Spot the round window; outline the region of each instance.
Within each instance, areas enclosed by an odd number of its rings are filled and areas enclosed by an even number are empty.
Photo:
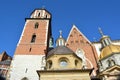
[[[62,67],[66,67],[68,64],[66,60],[61,60],[60,63],[61,68]]]

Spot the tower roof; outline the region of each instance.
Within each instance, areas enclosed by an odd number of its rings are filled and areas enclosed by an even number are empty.
[[[39,8],[37,9],[35,9],[31,14],[31,18],[34,19],[50,19],[51,17],[51,13],[46,10],[47,9],[41,8],[42,9]]]
[[[31,15],[36,11],[40,10],[44,10],[45,11],[51,15],[51,14],[47,9],[43,8],[37,8],[33,10],[31,14]]]
[[[47,57],[48,57],[54,54],[60,55],[61,54],[70,54],[74,53],[72,50],[65,46],[59,46],[55,48],[48,52]]]

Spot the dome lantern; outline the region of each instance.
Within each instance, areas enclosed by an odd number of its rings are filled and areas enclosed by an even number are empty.
[[[101,29],[100,27],[99,30],[99,31],[102,37],[100,40],[100,42],[101,42],[103,47],[105,47],[111,44],[111,40],[109,36],[103,34],[102,30]]]
[[[59,33],[60,31],[60,35],[56,42],[56,46],[65,46],[65,40],[62,36],[62,31],[60,29]]]

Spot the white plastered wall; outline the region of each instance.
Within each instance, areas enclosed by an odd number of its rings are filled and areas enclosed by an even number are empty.
[[[93,43],[93,45],[94,45],[98,55],[99,58],[100,55],[100,51],[101,47],[102,47],[100,43]]]
[[[43,69],[44,65],[45,67],[45,63],[42,63],[43,59],[43,57],[46,55],[15,55],[11,65],[10,75],[9,76],[9,80],[20,80],[25,77],[26,77],[30,80],[39,80],[39,77],[36,71],[36,70],[40,70]]]

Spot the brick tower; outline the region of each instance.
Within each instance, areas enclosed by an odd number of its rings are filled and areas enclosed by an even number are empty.
[[[29,80],[27,79],[32,80],[39,80],[39,78],[37,74],[36,70],[43,69],[44,69],[45,63],[45,56],[48,50],[49,46],[49,40],[52,35],[51,32],[51,15],[47,10],[43,9],[37,9],[33,11],[30,18],[26,18],[26,20],[24,28],[21,36],[17,46],[16,49],[11,66],[11,69],[8,76],[8,80],[24,80],[22,79]]]

